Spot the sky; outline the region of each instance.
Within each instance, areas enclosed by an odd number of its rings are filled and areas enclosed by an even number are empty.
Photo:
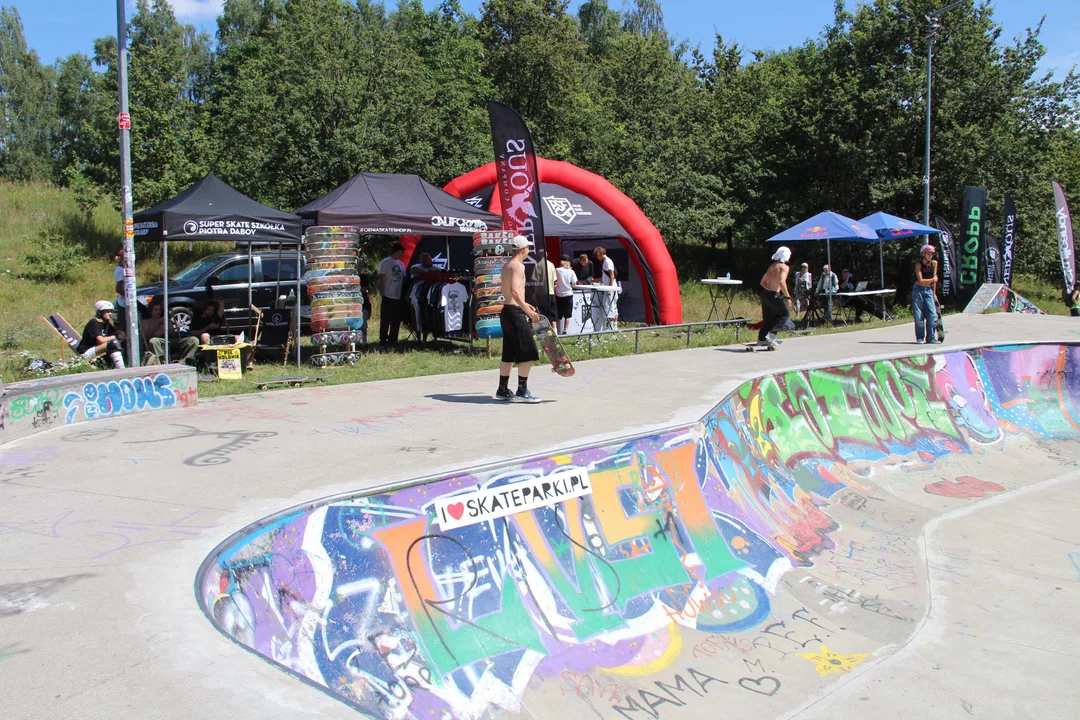
[[[713,47],[717,31],[729,42],[734,41],[747,49],[783,49],[817,36],[832,17],[834,0],[766,0],[760,4],[741,0],[661,0],[666,28],[670,33],[707,51]],[[22,17],[28,44],[37,51],[43,62],[50,63],[73,52],[92,54],[94,38],[116,34],[116,0],[0,0],[1,4],[14,5]],[[1044,69],[1055,69],[1060,79],[1072,65],[1080,65],[1080,0],[996,0],[995,16],[1004,29],[1003,38],[1010,38],[1037,24],[1043,15],[1048,16],[1040,38],[1049,51],[1041,64]],[[215,21],[224,0],[170,0],[178,17],[214,34],[216,27]],[[462,0],[466,10],[475,13],[482,0]],[[426,7],[435,7],[439,0],[423,0]],[[611,7],[620,8],[620,0],[608,0]],[[576,10],[581,0],[571,0],[571,9]],[[129,14],[135,2],[128,0]]]

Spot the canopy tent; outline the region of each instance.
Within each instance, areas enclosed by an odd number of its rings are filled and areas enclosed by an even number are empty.
[[[169,333],[171,322],[169,314],[168,242],[173,240],[194,241],[233,241],[248,244],[248,307],[251,307],[251,244],[258,242],[297,246],[297,365],[300,365],[299,320],[300,289],[299,282],[300,270],[299,247],[301,224],[299,217],[264,205],[244,195],[214,175],[208,174],[180,194],[153,207],[135,214],[133,219],[136,242],[163,241],[163,308],[165,316],[165,361],[170,362]]]
[[[884,287],[883,258],[883,241],[889,239],[896,239],[938,233],[938,229],[882,212],[877,212],[858,220],[874,230],[878,237],[879,251],[879,262],[882,287]]]
[[[827,244],[827,261],[832,272],[831,251],[830,243],[832,239],[863,242],[879,240],[877,234],[863,223],[831,211],[826,211],[816,215],[769,238],[766,242],[793,242],[825,239]]]
[[[583,246],[609,245],[626,253],[628,269],[631,266],[640,282],[645,322],[652,324],[677,324],[682,322],[682,307],[676,270],[660,233],[633,201],[600,176],[565,162],[537,157],[537,163],[542,192],[545,234],[568,249],[575,242]],[[497,214],[501,212],[498,197],[492,192],[496,181],[495,163],[489,163],[451,181],[445,188],[448,193]],[[408,255],[417,247],[418,238],[401,238]],[[548,250],[553,257],[556,245],[552,244]],[[500,220],[493,227],[500,227]]]
[[[476,232],[502,227],[498,216],[470,205],[414,175],[361,173],[320,198],[296,210],[304,225],[354,225],[360,234],[409,235],[471,235]]]

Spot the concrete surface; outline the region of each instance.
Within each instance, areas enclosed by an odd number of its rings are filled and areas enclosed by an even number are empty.
[[[146,368],[132,368],[114,371],[101,371],[23,381],[0,386],[0,444],[60,425],[69,425],[90,420],[196,405],[198,400],[197,377],[195,369],[187,365],[171,364]]]
[[[495,377],[488,372],[348,386],[316,387],[205,401],[195,408],[56,429],[0,446],[0,705],[8,718],[357,717],[357,710],[287,674],[221,635],[200,611],[192,588],[200,563],[232,533],[271,514],[333,494],[584,444],[694,423],[747,378],[784,369],[915,353],[909,326],[789,340],[778,353],[750,354],[738,348],[712,348],[584,362],[570,381],[538,372],[531,387],[551,402],[532,407],[489,403]],[[1076,612],[1080,550],[1075,442],[1017,436],[1005,451],[945,457],[923,467],[884,466],[843,479],[866,500],[833,507],[845,545],[898,548],[900,581],[885,572],[884,586],[851,596],[834,547],[779,578],[768,621],[751,630],[712,636],[689,629],[683,641],[720,679],[723,668],[748,674],[739,688],[709,682],[704,693],[684,691],[684,704],[666,703],[628,716],[715,717],[716,697],[731,710],[775,717],[1073,717],[1080,698],[1072,678],[1080,667]],[[584,701],[590,716],[626,717],[614,708],[625,696],[687,672],[685,663],[614,685],[604,674],[559,676],[524,687],[527,717],[568,715]],[[1068,318],[995,314],[949,318],[949,348],[1025,341],[1076,342],[1080,326]],[[844,656],[846,673],[818,676],[810,654],[824,655],[812,637]],[[897,606],[882,606],[849,598],[879,595],[899,582]],[[762,648],[796,641],[811,643],[800,650]],[[807,634],[758,639],[796,626]],[[957,481],[969,475],[1003,489]],[[932,495],[924,487],[933,483],[952,496]],[[766,675],[782,680],[782,689],[759,680]],[[490,706],[477,716],[498,717],[502,711]]]

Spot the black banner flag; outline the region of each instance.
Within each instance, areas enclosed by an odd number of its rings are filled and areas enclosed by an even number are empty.
[[[495,101],[489,101],[488,106],[496,165],[498,196],[500,203],[504,229],[525,237],[533,243],[526,272],[526,300],[537,307],[541,315],[552,316],[554,309],[554,298],[549,287],[554,280],[549,274],[542,216],[541,194],[535,152],[529,131],[521,116],[511,107]],[[544,257],[543,261],[537,262],[538,257]]]
[[[956,274],[957,261],[955,239],[953,232],[944,219],[935,215],[934,226],[940,230],[939,237],[942,256],[942,297],[946,298],[954,296],[957,292],[955,272]]]
[[[986,265],[986,282],[994,284],[1002,283],[1002,260],[1003,254],[1001,248],[1001,242],[995,235],[985,231],[984,236],[986,248],[985,267]]]
[[[1011,288],[1012,282],[1016,224],[1016,210],[1012,196],[1007,194],[1004,203],[1004,245],[1002,249],[1002,272],[1000,281]]]
[[[959,243],[958,293],[962,301],[966,303],[980,286],[985,275],[985,239],[984,235],[987,199],[987,192],[985,188],[967,186],[965,190],[961,221],[961,231],[958,239]]]

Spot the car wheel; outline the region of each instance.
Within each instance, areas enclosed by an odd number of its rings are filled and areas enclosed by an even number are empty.
[[[171,331],[179,335],[189,332],[192,324],[193,316],[193,312],[191,308],[186,306],[175,306],[170,309]]]

